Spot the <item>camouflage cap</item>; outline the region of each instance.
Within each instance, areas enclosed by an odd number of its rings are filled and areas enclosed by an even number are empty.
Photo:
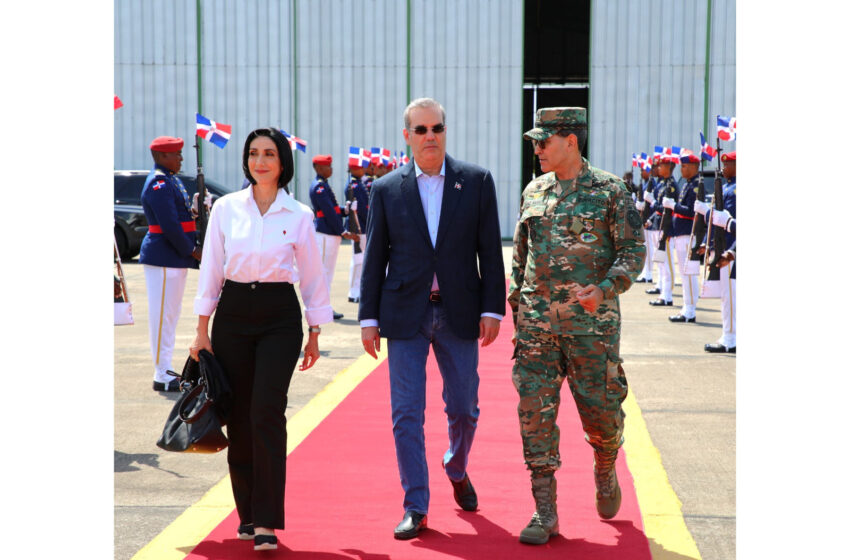
[[[586,117],[586,109],[583,107],[550,107],[538,109],[535,120],[535,128],[524,133],[523,138],[531,140],[543,140],[551,136],[556,133],[558,129],[567,128],[586,128],[587,124]]]

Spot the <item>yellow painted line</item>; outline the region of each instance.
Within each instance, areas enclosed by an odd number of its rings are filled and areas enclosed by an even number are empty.
[[[653,445],[644,419],[631,389],[623,405],[627,418],[625,423],[624,446],[628,468],[633,477],[646,535],[653,560],[682,560],[687,559],[702,560],[696,544],[685,523],[681,509],[681,503],[671,485],[664,469],[658,449]]]
[[[210,489],[198,502],[191,506],[135,555],[132,560],[181,560],[217,527],[234,509],[234,505],[229,475]],[[287,454],[291,453],[344,399],[361,382],[386,359],[386,342],[384,339],[378,361],[365,353],[350,366],[342,371],[287,422]]]

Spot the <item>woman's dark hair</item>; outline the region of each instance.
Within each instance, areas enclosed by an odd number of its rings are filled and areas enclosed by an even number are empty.
[[[279,130],[270,127],[257,129],[251,132],[247,137],[243,148],[242,167],[245,176],[253,186],[258,182],[251,176],[248,166],[248,161],[250,146],[251,142],[258,137],[269,137],[275,143],[281,164],[281,173],[278,180],[278,188],[282,188],[288,193],[290,192],[286,185],[292,180],[294,171],[294,165],[291,148],[288,140]]]

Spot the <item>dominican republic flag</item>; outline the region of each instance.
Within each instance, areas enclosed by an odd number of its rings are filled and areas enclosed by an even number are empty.
[[[410,161],[408,156],[405,155],[404,151],[399,151],[399,161],[401,165],[406,165]]]
[[[681,148],[676,146],[672,146],[670,149],[670,153],[673,157],[676,163],[680,163],[680,160]]]
[[[370,150],[370,158],[376,156],[380,157],[380,156],[382,152],[382,148],[378,147],[372,147]]]
[[[391,157],[391,151],[388,149],[382,148],[379,153],[380,153],[381,163],[385,165],[389,165],[392,160]]]
[[[215,122],[196,112],[197,131],[197,135],[223,149],[230,138],[231,132],[231,126]]]
[[[735,117],[728,117],[717,115],[717,135],[720,140],[728,141],[732,141],[736,139],[736,127],[737,123]]]
[[[646,153],[642,152],[639,161],[643,170],[647,171],[651,171],[651,166],[652,164],[651,159]]]
[[[350,146],[349,153],[348,164],[351,166],[368,167],[370,163],[371,157],[370,151],[359,147]]]
[[[307,142],[304,140],[288,133],[282,129],[279,131],[286,137],[289,142],[292,151],[298,150],[306,153]]]
[[[639,165],[638,158],[636,153],[632,153],[632,167],[638,167]]]
[[[123,104],[119,97],[116,95],[114,95],[114,109],[118,110],[117,109],[123,106]]]
[[[702,131],[700,131],[700,135],[701,153],[702,158],[707,160],[712,161],[717,154],[717,150],[710,145],[706,140]]]
[[[660,156],[664,154],[664,148],[661,146],[656,146],[658,145],[654,146],[654,150],[653,157],[658,156]]]

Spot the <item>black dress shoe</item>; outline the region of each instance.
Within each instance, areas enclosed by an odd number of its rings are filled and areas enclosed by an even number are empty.
[[[736,353],[736,347],[726,347],[725,345],[718,343],[712,343],[704,345],[705,351],[711,353]]]
[[[454,492],[454,498],[457,504],[465,511],[476,511],[478,507],[477,495],[474,488],[471,483],[468,474],[465,474],[464,479],[458,482],[456,482],[450,479]]]
[[[659,298],[648,303],[652,306],[672,306],[673,304],[672,300],[668,301],[666,301],[660,298]]]
[[[653,289],[648,289],[644,291],[648,294],[660,294],[660,289],[658,288],[651,288]]]
[[[333,318],[334,320],[338,320],[344,317],[344,315],[340,313],[333,311]]]
[[[637,283],[645,283],[652,282],[652,280],[650,279],[639,278],[634,281]]]
[[[153,381],[153,390],[161,392],[178,392],[181,390],[180,385],[180,379],[174,379],[166,383]]]
[[[394,538],[400,540],[406,540],[411,539],[417,536],[421,530],[427,528],[427,515],[412,511],[407,511],[401,521],[394,530]]]
[[[695,321],[695,317],[689,318],[688,318],[681,314],[679,314],[674,316],[670,316],[669,319],[672,322],[677,322],[694,323]]]
[[[349,296],[348,301],[354,303],[359,303],[360,299],[359,297],[355,297],[355,298],[350,297]]]

